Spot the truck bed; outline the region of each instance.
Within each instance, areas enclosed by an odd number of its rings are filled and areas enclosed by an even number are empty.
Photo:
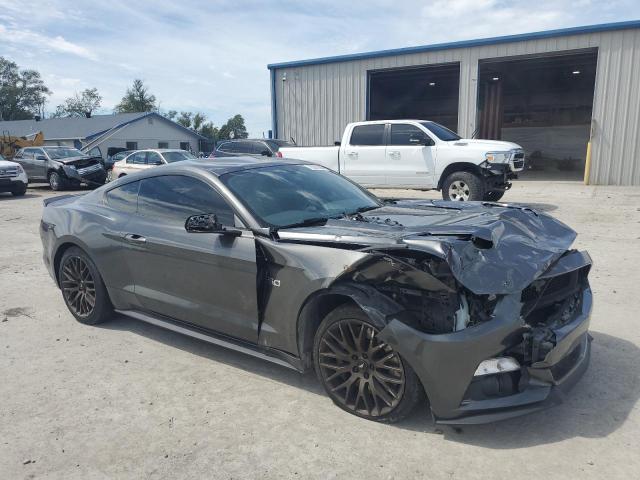
[[[339,146],[315,146],[313,147],[280,147],[279,152],[286,158],[308,161],[314,163],[327,167],[339,173]]]

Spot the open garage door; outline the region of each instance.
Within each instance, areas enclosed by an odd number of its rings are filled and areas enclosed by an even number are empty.
[[[596,73],[597,51],[591,50],[587,52],[506,60],[482,60],[479,66],[478,138],[497,139],[518,143],[525,149],[529,168],[523,178],[578,180],[583,178],[585,159],[590,130]]]
[[[454,131],[458,131],[459,70],[459,64],[435,65],[378,71],[369,73],[369,91],[367,120],[404,119],[422,119],[435,121]]]

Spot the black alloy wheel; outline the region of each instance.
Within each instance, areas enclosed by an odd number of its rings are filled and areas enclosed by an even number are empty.
[[[356,319],[344,319],[334,323],[328,327],[320,338],[318,353],[318,366],[322,380],[335,401],[346,410],[371,418],[382,417],[392,412],[401,403],[405,390],[405,370],[399,355],[388,345],[377,338],[378,330],[369,323]]]
[[[60,283],[67,306],[76,317],[86,318],[92,314],[96,305],[96,288],[94,279],[88,266],[84,259],[78,256],[68,256],[62,265]]]

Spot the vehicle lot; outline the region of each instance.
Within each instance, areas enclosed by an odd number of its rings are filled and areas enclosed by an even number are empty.
[[[576,183],[518,182],[504,200],[526,202],[553,214],[579,231],[576,247],[589,250],[595,263],[590,277],[596,301],[591,325],[594,338],[591,367],[564,404],[552,410],[496,424],[455,428],[433,426],[425,407],[403,423],[390,426],[361,420],[333,406],[312,374],[304,375],[122,317],[100,327],[83,326],[74,320],[42,264],[38,225],[43,198],[54,194],[45,188],[30,188],[25,198],[0,197],[0,308],[0,399],[0,471],[5,478],[427,478],[505,478],[537,476],[559,478],[634,478],[640,470],[640,415],[637,405],[640,394],[640,334],[637,327],[637,285],[640,281],[640,188],[586,187]],[[439,199],[438,192],[378,191],[381,196],[416,196]]]

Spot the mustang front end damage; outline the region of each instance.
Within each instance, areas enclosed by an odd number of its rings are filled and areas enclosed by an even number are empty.
[[[364,310],[371,310],[371,299],[377,295],[387,299],[384,314],[376,310],[374,317],[385,319],[379,337],[402,355],[419,377],[429,398],[432,413],[438,423],[482,423],[513,417],[545,408],[561,401],[563,393],[571,387],[587,367],[590,349],[588,329],[592,298],[587,279],[591,262],[587,253],[573,251],[568,252],[524,290],[500,295],[473,294],[456,280],[441,259],[413,251],[400,249],[395,251],[376,252],[341,276],[337,285],[367,286],[369,293],[363,297],[354,299]]]

